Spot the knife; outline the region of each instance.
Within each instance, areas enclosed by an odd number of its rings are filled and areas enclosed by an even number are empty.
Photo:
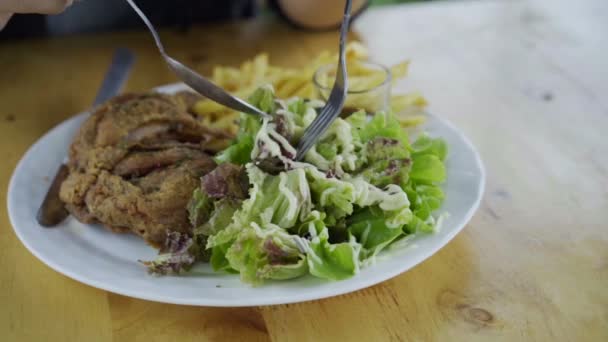
[[[125,48],[118,48],[115,51],[109,68],[94,101],[93,106],[96,106],[108,100],[120,92],[121,89],[127,79],[135,59],[134,54],[129,50]],[[36,215],[37,222],[43,227],[52,227],[62,222],[69,214],[59,196],[59,192],[61,185],[68,175],[67,158],[58,169],[46,195]]]

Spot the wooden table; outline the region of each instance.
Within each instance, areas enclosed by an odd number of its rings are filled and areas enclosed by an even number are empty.
[[[118,341],[283,340],[376,341],[385,340],[506,341],[527,340],[608,341],[608,96],[608,7],[606,1],[523,1],[443,2],[370,10],[354,25],[360,36],[372,48],[375,59],[389,63],[407,57],[413,60],[410,77],[399,88],[421,90],[431,101],[430,110],[451,120],[470,137],[481,152],[489,176],[483,205],[464,231],[441,251],[411,271],[369,289],[321,301],[271,307],[225,309],[176,306],[143,301],[101,291],[66,278],[40,263],[19,242],[9,226],[4,196],[0,205],[0,341]],[[135,32],[0,44],[0,187],[4,194],[14,166],[27,148],[47,130],[91,103],[113,50],[117,46],[129,46],[137,52],[138,60],[127,90],[142,90],[173,81],[145,32]],[[163,35],[176,56],[207,72],[215,63],[236,64],[260,51],[270,51],[272,62],[281,65],[301,65],[321,50],[334,47],[337,35],[296,32],[268,19],[253,22],[197,28],[185,35],[167,32]]]

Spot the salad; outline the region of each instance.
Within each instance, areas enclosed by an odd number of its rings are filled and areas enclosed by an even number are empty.
[[[439,208],[445,196],[440,186],[446,177],[444,161],[447,153],[446,142],[423,134],[412,142],[392,114],[380,112],[369,118],[363,110],[344,118],[337,118],[317,143],[300,162],[294,160],[297,142],[306,128],[316,118],[316,111],[323,103],[295,98],[284,100],[276,99],[271,86],[257,88],[248,101],[268,113],[272,113],[272,120],[241,114],[239,132],[233,144],[214,157],[218,165],[215,170],[204,176],[187,209],[194,230],[191,235],[174,232],[169,233],[166,244],[156,260],[145,262],[150,272],[156,274],[174,274],[188,271],[196,262],[209,262],[215,271],[239,274],[243,282],[258,285],[267,280],[285,280],[309,274],[324,279],[339,280],[351,277],[389,245],[411,234],[433,232],[438,222],[432,212]]]

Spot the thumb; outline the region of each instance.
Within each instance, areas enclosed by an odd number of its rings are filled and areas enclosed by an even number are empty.
[[[0,30],[2,30],[12,15],[11,13],[0,13]]]
[[[4,12],[5,13],[30,13],[51,14],[55,14],[59,13],[72,4],[73,0],[0,0],[0,13]]]

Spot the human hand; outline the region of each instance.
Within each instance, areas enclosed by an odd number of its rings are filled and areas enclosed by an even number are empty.
[[[2,30],[8,21],[10,19],[11,15],[10,13],[0,13],[0,30]]]
[[[55,14],[59,13],[72,4],[73,0],[0,0],[0,30],[3,28],[13,13],[30,13],[51,14]]]
[[[297,0],[277,0],[277,3],[281,10],[290,21],[301,27],[313,29],[325,29],[339,27],[343,17],[345,0],[309,0],[305,1]],[[368,2],[368,0],[352,0],[352,7],[351,16],[353,16],[361,11]]]

